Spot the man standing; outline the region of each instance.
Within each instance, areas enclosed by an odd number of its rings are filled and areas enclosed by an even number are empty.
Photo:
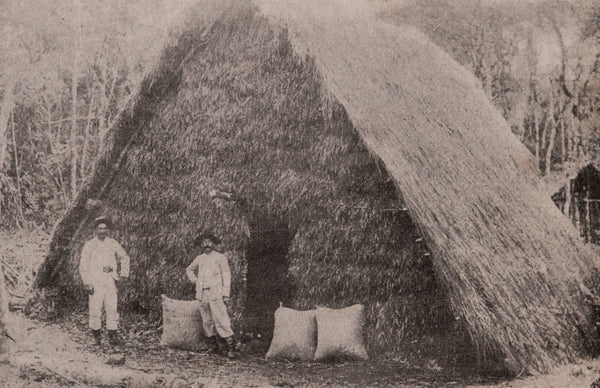
[[[130,259],[119,243],[107,235],[112,225],[111,221],[106,217],[99,217],[94,220],[95,237],[85,243],[82,250],[79,270],[85,289],[89,295],[89,324],[97,346],[101,344],[101,319],[102,307],[104,307],[106,316],[106,326],[109,336],[109,343],[114,346],[120,345],[121,341],[117,333],[119,318],[117,310],[117,290],[115,282],[121,279],[129,277]]]
[[[224,339],[227,351],[227,357],[232,358],[234,354],[234,348],[233,334],[226,306],[229,302],[231,276],[227,257],[215,250],[215,246],[220,245],[220,240],[212,234],[205,233],[197,237],[194,242],[195,246],[200,246],[202,251],[186,269],[186,273],[190,281],[196,284],[196,297],[200,302],[200,311],[203,323],[203,328],[211,351],[215,351],[218,347],[218,336]]]

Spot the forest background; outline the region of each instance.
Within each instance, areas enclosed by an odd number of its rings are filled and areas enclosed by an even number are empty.
[[[96,1],[74,0],[0,0],[0,121],[0,229],[7,231],[40,229],[48,232],[69,207],[92,168],[96,156],[101,150],[101,140],[127,102],[136,92],[137,86],[156,61],[161,49],[182,23],[186,8],[195,0],[110,0]],[[527,1],[495,0],[365,0],[377,7],[380,17],[391,23],[411,24],[420,29],[477,77],[489,98],[508,121],[514,134],[524,143],[536,158],[541,174],[553,189],[557,189],[583,165],[600,161],[600,1],[578,0]]]

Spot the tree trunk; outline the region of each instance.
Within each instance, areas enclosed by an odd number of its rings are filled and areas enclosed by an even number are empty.
[[[565,187],[565,201],[564,205],[563,212],[567,217],[574,221],[574,217],[570,214],[571,212],[572,190],[572,186],[571,179],[569,178]]]
[[[8,355],[9,351],[9,344],[6,329],[8,317],[9,309],[9,302],[8,293],[5,285],[5,281],[3,267],[0,259],[0,360],[4,361],[4,358]]]
[[[555,136],[556,130],[554,120],[550,119],[549,118],[548,129],[545,131],[550,131],[549,134],[549,138],[548,147],[546,152],[545,163],[545,172],[547,176],[550,173],[552,160],[551,159],[555,141]]]
[[[540,166],[540,145],[541,137],[538,119],[537,115],[535,111],[535,107],[533,107],[534,111],[533,112],[533,119],[535,138],[535,154],[536,164],[539,170]]]
[[[86,175],[86,156],[89,143],[90,130],[91,126],[92,116],[92,110],[94,103],[94,99],[92,94],[88,108],[88,115],[86,125],[84,128],[84,133],[83,144],[81,154],[80,173],[80,177],[84,178]]]
[[[76,197],[78,188],[77,183],[77,137],[78,123],[77,125],[78,105],[78,86],[80,70],[79,66],[80,46],[81,5],[80,0],[75,0],[74,6],[76,26],[78,36],[76,40],[74,51],[72,66],[71,93],[71,119],[70,142],[71,170],[71,201],[74,201]]]
[[[10,118],[15,104],[14,95],[14,88],[16,81],[14,77],[9,70],[5,75],[6,80],[3,99],[0,108],[0,173],[2,173],[8,150],[8,127]]]
[[[16,224],[19,229],[23,228],[25,221],[23,212],[22,201],[21,194],[22,196],[21,184],[20,169],[19,162],[18,151],[15,132],[14,125],[14,117],[11,113],[11,126],[12,138],[14,157],[15,168],[16,174],[16,187],[17,185],[16,201],[17,211]]]
[[[571,160],[572,158],[573,152],[572,154],[573,144],[573,140],[572,138],[573,134],[571,130],[570,132],[567,136],[566,143],[566,154],[568,159],[566,160]]]
[[[13,75],[12,71],[8,70],[5,74],[5,80],[6,78],[4,93],[4,97],[0,106],[0,178],[3,174],[4,168],[6,161],[8,149],[8,136],[7,132],[9,119],[15,106],[14,93],[14,87],[16,83],[15,77]],[[3,211],[2,206],[3,198],[1,190],[0,193],[0,222],[1,224]]]
[[[571,130],[570,143],[570,148],[569,152],[571,158],[576,160],[579,156],[577,152],[578,148],[578,143],[580,142],[579,135],[579,128],[575,128],[575,120],[573,116],[574,115],[569,115],[570,119],[569,122]]]
[[[564,118],[560,118],[560,123],[561,149],[561,160],[563,164],[567,161],[566,148],[565,130],[564,125]]]
[[[77,191],[77,153],[76,149],[77,125],[77,95],[78,73],[77,65],[78,66],[77,50],[73,60],[71,98],[72,99],[71,112],[72,117],[71,119],[70,142],[71,170],[71,200],[75,199]]]
[[[549,17],[550,23],[555,33],[558,40],[560,51],[561,69],[561,73],[559,77],[559,82],[563,92],[568,98],[572,98],[573,96],[566,83],[566,47],[564,41],[563,35],[557,22],[553,17]]]

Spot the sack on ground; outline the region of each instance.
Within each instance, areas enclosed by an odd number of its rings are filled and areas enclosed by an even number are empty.
[[[280,358],[296,360],[313,360],[315,350],[317,343],[317,330],[314,310],[306,311],[299,311],[289,308],[281,307],[276,310],[274,315],[275,319],[273,337],[271,344],[266,356],[267,359],[276,358]]]
[[[163,310],[163,328],[160,345],[189,350],[197,350],[203,337],[202,328],[202,322],[200,312],[200,303],[196,300],[188,301],[171,299],[161,294]]]
[[[320,308],[316,310],[315,314],[317,326],[317,347],[315,352],[314,359],[318,361],[322,360],[342,358],[364,360],[368,359],[368,355],[364,343],[362,332],[365,319],[364,314],[365,307],[361,304],[357,304],[343,309],[336,309]]]

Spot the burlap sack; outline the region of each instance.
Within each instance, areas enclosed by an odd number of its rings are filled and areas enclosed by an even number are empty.
[[[200,304],[198,300],[187,301],[171,299],[161,294],[163,310],[163,328],[160,345],[189,350],[197,350],[201,340],[203,338],[202,323],[200,312]]]
[[[276,310],[274,315],[275,319],[273,337],[271,344],[266,356],[267,359],[280,358],[295,360],[313,360],[317,339],[317,331],[315,319],[315,311],[299,311],[289,308],[281,307]]]
[[[363,304],[358,304],[342,309],[337,309],[319,308],[315,312],[317,327],[317,347],[315,352],[314,359],[318,361],[328,359],[354,359],[365,360],[369,358],[365,347],[362,333],[362,329],[364,324],[364,312],[365,308]]]

